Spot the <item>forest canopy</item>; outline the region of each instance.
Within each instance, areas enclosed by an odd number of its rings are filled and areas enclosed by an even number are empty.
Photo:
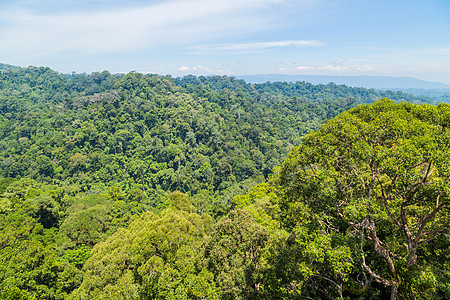
[[[450,105],[399,92],[379,91],[333,84],[313,85],[305,82],[252,84],[227,76],[173,78],[169,76],[134,73],[113,75],[106,71],[92,74],[61,74],[44,67],[21,68],[0,64],[0,299],[296,299],[300,297],[337,299],[426,298],[438,299],[450,297],[449,244]]]

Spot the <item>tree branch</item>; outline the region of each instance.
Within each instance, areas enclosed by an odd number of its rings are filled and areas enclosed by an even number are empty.
[[[339,294],[339,298],[342,299],[343,299],[342,292],[342,285],[340,285],[334,281],[328,278],[317,274],[313,274],[312,276],[315,276],[330,282],[335,285],[337,286]]]
[[[419,241],[419,245],[427,243],[432,240],[436,238],[444,233],[450,232],[450,228],[446,228],[444,229],[438,230],[424,233],[423,235],[431,235],[424,240]]]
[[[367,226],[367,224],[363,224],[361,230],[361,242],[360,249],[362,257],[362,266],[363,268],[376,282],[389,286],[397,285],[397,282],[394,280],[389,280],[385,279],[378,275],[373,271],[371,269],[366,263],[364,251],[363,249],[364,231]]]
[[[388,266],[393,277],[396,277],[396,272],[393,260],[390,256],[389,252],[392,252],[388,250],[386,250],[383,246],[383,244],[378,237],[376,232],[375,223],[371,220],[366,220],[365,225],[365,226],[369,231],[371,235],[374,246],[376,252],[384,258],[388,264]]]
[[[431,168],[431,163],[428,163],[428,165],[426,173],[424,175],[424,179],[423,177],[422,181],[424,184],[430,175],[431,176],[430,170]]]
[[[411,248],[413,243],[413,239],[412,234],[408,226],[406,215],[407,198],[405,197],[404,196],[400,209],[400,217],[403,225],[403,229],[405,233],[407,241],[408,247],[409,248]]]
[[[417,232],[413,242],[408,239],[408,257],[407,264],[410,266],[417,264],[417,250],[420,245],[428,242],[440,235],[443,231],[444,233],[448,228],[441,232],[439,231],[430,232],[431,236],[422,241],[424,235],[423,231],[428,222],[434,218],[437,213],[444,207],[445,207],[445,203],[439,204],[439,199],[441,194],[440,193],[436,200],[437,205],[435,209],[423,218],[419,223],[419,228]]]
[[[446,206],[445,202],[440,204],[439,203],[439,199],[441,195],[442,194],[439,194],[436,200],[437,205],[434,210],[423,218],[420,222],[420,226],[417,233],[417,237],[421,236],[424,228],[429,221],[434,218],[437,212]]]

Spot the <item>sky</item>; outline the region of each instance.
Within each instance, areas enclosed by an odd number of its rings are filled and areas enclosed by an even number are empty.
[[[255,74],[332,75],[363,75],[409,77],[450,84],[450,0],[206,0],[8,0],[0,0],[0,62],[20,66],[46,66],[63,73],[89,73],[107,70],[112,73],[133,71],[181,76],[189,74],[200,75],[229,75],[233,76]]]

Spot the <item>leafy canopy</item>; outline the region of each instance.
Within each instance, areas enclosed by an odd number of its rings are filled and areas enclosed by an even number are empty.
[[[358,106],[329,121],[319,131],[309,134],[300,146],[294,148],[280,170],[276,182],[279,186],[284,225],[295,232],[299,246],[320,271],[316,275],[332,282],[342,297],[343,291],[363,291],[375,283],[390,287],[392,295],[404,297],[414,294],[424,295],[438,291],[448,293],[448,288],[441,281],[447,281],[449,251],[444,245],[448,243],[450,187],[450,132],[448,128],[450,106],[444,103],[438,106],[424,105],[420,106],[407,103],[396,104],[386,98],[371,105]],[[321,252],[310,253],[316,243]],[[329,245],[334,252],[327,255],[325,245]]]

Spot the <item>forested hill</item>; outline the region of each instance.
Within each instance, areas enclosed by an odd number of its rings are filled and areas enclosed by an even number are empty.
[[[283,83],[249,84],[231,77],[188,77],[174,79],[168,76],[146,75],[135,73],[124,75],[112,75],[107,72],[87,74],[61,74],[44,67],[19,68],[3,65],[0,75],[0,105],[1,117],[0,146],[1,176],[13,178],[28,177],[40,181],[62,184],[75,184],[82,191],[117,185],[126,190],[138,185],[150,195],[159,195],[166,191],[178,190],[193,194],[203,191],[213,195],[227,206],[231,198],[268,175],[273,167],[280,165],[292,147],[299,144],[305,134],[318,129],[327,120],[359,103],[370,103],[385,96],[398,101],[420,102],[428,100],[399,92],[386,92],[333,85],[313,85],[302,81],[293,84]]]
[[[0,76],[0,140],[1,176],[13,178],[29,177],[39,181],[75,184],[83,193],[94,188],[102,189],[116,185],[126,190],[136,186],[157,197],[167,191],[178,190],[193,194],[203,191],[218,199],[227,206],[234,195],[243,192],[269,174],[272,168],[281,164],[292,146],[299,144],[305,134],[318,129],[327,120],[359,103],[370,103],[385,96],[398,101],[423,102],[429,99],[398,92],[385,92],[334,85],[313,85],[305,82],[289,83],[271,83],[251,85],[231,77],[193,77],[175,78],[135,73],[124,75],[112,75],[107,72],[87,74],[61,74],[44,67],[21,68],[2,65]]]
[[[414,96],[400,92],[384,92],[333,84],[313,85],[305,82],[252,84],[227,76],[177,78],[136,73],[112,75],[108,72],[85,74],[61,74],[45,67],[21,68],[0,64],[0,299],[63,299],[70,296],[74,299],[187,299],[249,299],[253,297],[295,297],[319,271],[307,268],[308,261],[296,260],[303,244],[295,244],[295,225],[308,209],[301,201],[302,195],[291,195],[290,185],[276,191],[276,187],[291,182],[297,173],[287,166],[295,160],[291,157],[286,164],[281,182],[263,183],[271,176],[273,168],[282,165],[291,150],[330,119],[360,104],[371,103],[386,96],[397,102],[430,103],[429,98]],[[447,106],[441,106],[436,120],[426,115],[435,113],[431,105],[415,106],[409,104],[401,107],[403,127],[409,119],[425,118],[447,133]],[[351,254],[347,248],[333,249],[328,260],[338,259],[329,267],[318,264],[318,268],[338,268],[334,279],[343,284],[347,277],[338,277],[354,270],[338,258],[342,249],[349,264],[362,255]],[[326,288],[306,295],[320,297],[329,293]],[[347,290],[356,296],[357,282],[355,278]],[[395,112],[395,103],[385,101],[386,110]],[[306,194],[319,187],[312,184],[303,188]],[[355,237],[340,241],[356,244]],[[295,269],[298,263],[306,265],[304,270]],[[345,225],[329,223],[345,231]],[[329,153],[325,150],[319,157],[325,159]],[[277,200],[284,191],[290,195]],[[311,257],[323,254],[305,253]]]

